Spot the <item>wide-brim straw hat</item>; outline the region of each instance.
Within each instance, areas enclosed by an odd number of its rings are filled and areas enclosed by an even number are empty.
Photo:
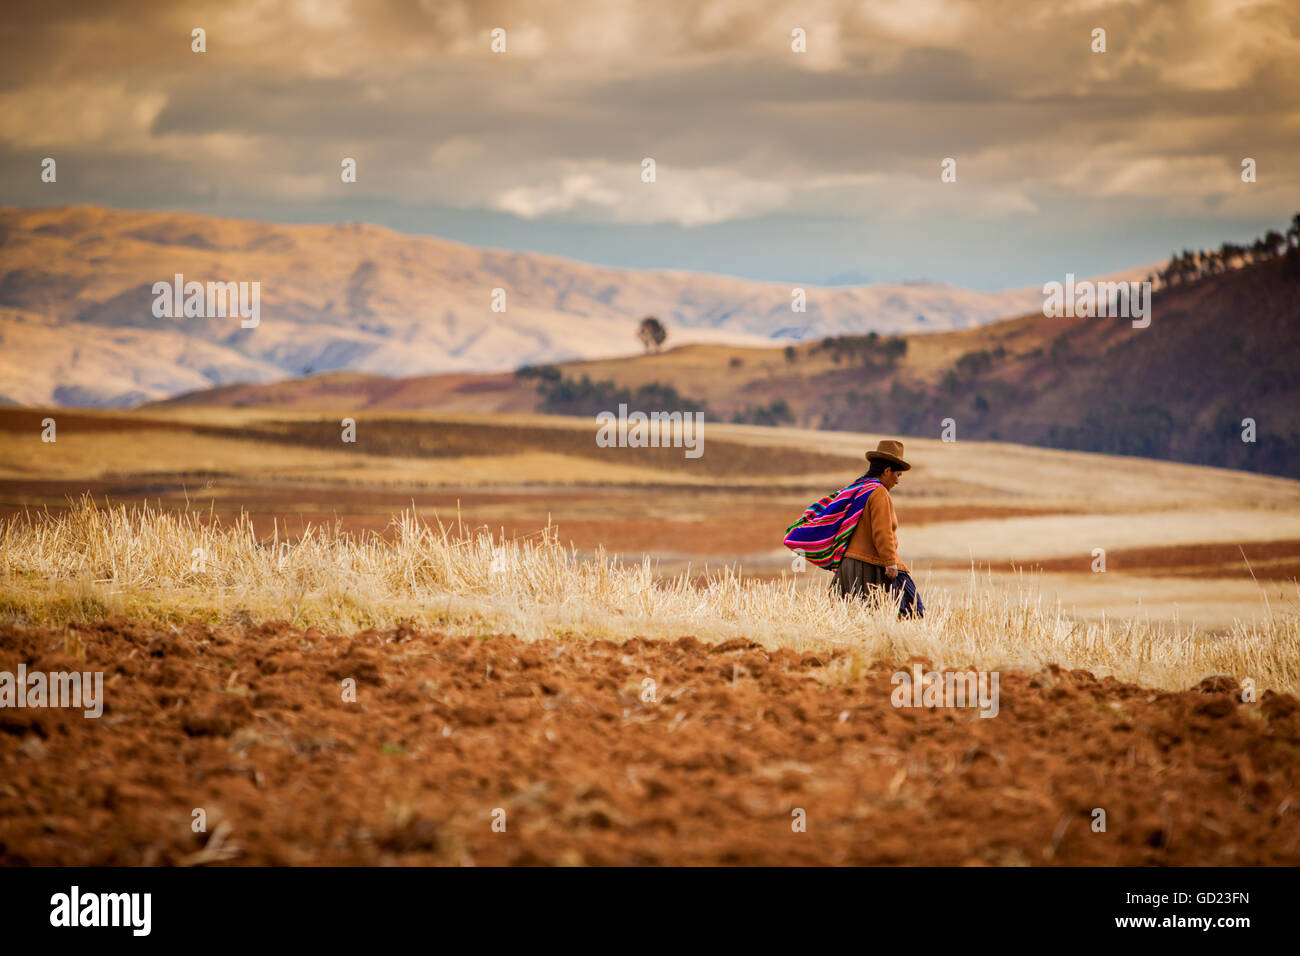
[[[866,452],[865,456],[868,461],[883,460],[896,466],[894,470],[905,471],[910,469],[911,465],[903,459],[904,447],[902,442],[891,440],[883,440],[878,443],[876,450]]]

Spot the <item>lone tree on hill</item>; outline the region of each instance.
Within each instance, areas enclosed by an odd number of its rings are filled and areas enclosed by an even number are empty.
[[[641,321],[638,327],[637,336],[647,352],[653,351],[658,352],[667,338],[667,332],[660,320],[653,316],[646,316]]]

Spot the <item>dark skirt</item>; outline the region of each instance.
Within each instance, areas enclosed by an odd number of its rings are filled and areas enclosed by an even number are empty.
[[[900,617],[924,617],[924,607],[910,574],[900,570],[892,581],[887,577],[884,567],[845,556],[831,582],[831,592],[842,597],[855,596],[867,599],[880,600],[882,594],[898,604]]]
[[[884,567],[847,556],[842,559],[838,571],[832,576],[831,591],[839,596],[878,594],[890,584]]]

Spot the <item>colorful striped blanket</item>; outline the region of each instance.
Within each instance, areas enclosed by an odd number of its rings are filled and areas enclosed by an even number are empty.
[[[788,528],[784,541],[787,547],[802,554],[807,561],[833,572],[837,571],[852,535],[862,517],[869,495],[882,484],[877,479],[863,476],[849,485],[821,499],[806,509],[800,518]]]

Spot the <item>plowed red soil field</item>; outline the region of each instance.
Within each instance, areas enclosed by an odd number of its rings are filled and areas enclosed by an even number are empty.
[[[115,622],[72,630],[0,627],[0,672],[103,671],[106,705],[98,720],[71,709],[0,707],[0,861],[10,864],[1264,864],[1300,865],[1300,705],[1288,694],[1243,704],[1233,679],[1209,678],[1196,689],[1168,694],[1052,667],[1036,674],[1001,673],[999,713],[989,719],[968,708],[896,709],[891,702],[893,664],[878,664],[849,680],[838,656],[771,651],[744,641],[525,642],[506,635],[467,639],[404,629],[336,636],[281,625],[155,626]],[[1106,813],[1106,831],[1093,830],[1095,807]],[[356,702],[342,699],[347,678],[355,680]],[[204,832],[194,832],[195,809],[207,818]]]

